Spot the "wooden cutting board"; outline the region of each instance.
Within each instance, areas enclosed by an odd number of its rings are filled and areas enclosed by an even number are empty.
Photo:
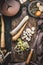
[[[37,20],[36,19],[29,16],[28,24],[26,26],[24,30],[29,27],[33,27],[34,26],[36,28],[35,34],[32,36],[32,40],[30,42],[28,42],[31,48],[32,47],[37,32]],[[11,19],[12,20],[11,27],[13,28],[11,30],[13,30],[20,22],[24,18],[24,16],[26,16],[27,15],[27,8],[25,7],[22,8],[22,12],[21,15],[18,17],[17,18],[14,17]],[[19,58],[19,56],[16,56],[14,54],[12,54],[12,60],[13,60],[13,62],[17,62],[15,61],[15,57],[18,62],[21,62],[22,60]],[[18,43],[14,41],[14,42],[12,42],[12,48],[14,48],[16,44]],[[15,51],[12,49],[13,52]],[[22,35],[20,36],[21,37]],[[18,59],[17,58],[18,57]],[[24,40],[25,41],[25,40]],[[28,55],[28,54],[27,55]],[[19,60],[19,61],[18,60]]]

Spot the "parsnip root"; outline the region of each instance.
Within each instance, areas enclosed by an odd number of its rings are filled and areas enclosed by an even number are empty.
[[[19,38],[23,31],[27,23],[28,22],[26,22],[16,35],[12,37],[12,41],[15,41]]]
[[[34,50],[32,49],[31,48],[30,54],[29,54],[27,59],[25,63],[28,64],[29,64],[32,56]]]
[[[1,48],[5,48],[5,33],[4,35],[5,31],[4,22],[2,15],[1,17],[1,21],[2,25],[1,30]]]

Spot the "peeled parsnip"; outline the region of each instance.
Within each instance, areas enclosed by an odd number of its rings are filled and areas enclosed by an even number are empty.
[[[26,22],[16,35],[12,37],[12,41],[15,41],[19,38],[23,31],[27,23],[28,22]]]
[[[31,49],[31,50],[25,63],[28,64],[30,63],[31,58],[33,54],[34,49]]]
[[[1,24],[2,22],[1,31],[1,48],[5,48],[5,36],[4,31],[5,33],[4,22],[2,15],[1,18]]]
[[[12,35],[13,35],[17,33],[24,24],[29,18],[28,14],[27,16],[25,16],[18,26],[9,33]]]

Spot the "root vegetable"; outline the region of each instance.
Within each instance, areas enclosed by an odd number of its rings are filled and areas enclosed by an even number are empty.
[[[28,14],[27,16],[25,16],[18,26],[13,30],[9,33],[12,35],[16,34],[19,30],[29,18]]]
[[[34,50],[32,49],[31,48],[30,54],[29,54],[27,59],[25,63],[28,64],[29,64],[32,56]]]
[[[4,22],[3,17],[1,16],[2,27],[1,28],[1,48],[5,48],[5,38],[4,31],[5,33]]]
[[[23,31],[27,23],[27,21],[20,30],[16,35],[12,37],[12,40],[15,41],[19,38]]]

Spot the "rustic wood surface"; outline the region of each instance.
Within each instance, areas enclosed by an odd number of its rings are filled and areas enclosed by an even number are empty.
[[[36,28],[35,34],[32,36],[32,38],[30,42],[28,42],[31,48],[33,44],[35,38],[37,33],[37,19],[33,18],[29,16],[29,20],[27,21],[28,23],[25,28],[24,31],[26,28],[30,27],[30,28],[34,26]],[[22,8],[22,12],[21,15],[19,17],[15,18],[14,17],[12,18],[12,29],[14,29],[20,22],[23,19],[23,17],[27,15],[27,8],[25,7]],[[18,61],[18,62],[21,61],[21,59],[19,58],[19,56],[18,56],[18,59],[17,59],[16,55],[14,56],[14,54],[12,54],[12,60],[15,61],[15,58],[16,58],[16,61]],[[14,41],[14,42],[12,42],[12,48],[14,48],[17,43],[17,42]],[[14,53],[14,50],[12,49]],[[25,54],[24,54],[24,57],[25,57]],[[21,37],[22,35],[20,36]],[[22,60],[23,61],[23,59]],[[20,60],[18,61],[18,60]],[[25,41],[25,40],[24,41]]]

